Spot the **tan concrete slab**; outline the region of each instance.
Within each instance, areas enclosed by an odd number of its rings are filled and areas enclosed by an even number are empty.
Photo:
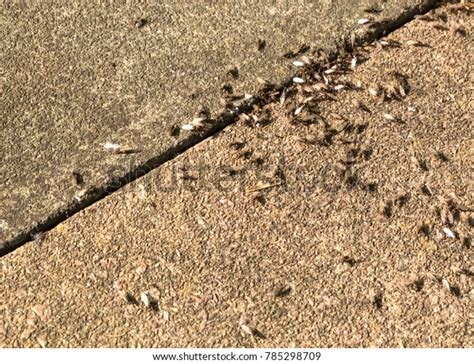
[[[469,317],[473,295],[472,258],[473,190],[469,189],[472,143],[472,78],[474,21],[466,8],[448,6],[410,23],[378,44],[359,50],[353,71],[351,57],[337,63],[336,72],[326,71],[330,91],[316,91],[322,84],[303,71],[308,83],[289,89],[283,105],[278,98],[263,110],[256,110],[257,121],[244,119],[117,193],[79,213],[38,240],[2,258],[0,265],[0,346],[59,346],[74,347],[119,346],[201,346],[406,347],[473,347]],[[301,105],[305,105],[298,118],[291,114]],[[146,308],[147,298],[155,303]],[[309,117],[319,108],[319,116]]]
[[[168,158],[179,145],[190,138],[190,133],[183,131],[179,137],[170,135],[171,127],[189,123],[203,104],[209,106],[214,116],[223,108],[219,101],[223,94],[221,87],[224,83],[231,83],[235,94],[255,93],[258,77],[277,82],[292,71],[283,54],[307,44],[314,48],[329,47],[361,18],[382,19],[393,16],[418,1],[397,0],[379,2],[380,13],[368,14],[363,11],[374,1],[257,1],[251,2],[229,1],[178,1],[149,2],[145,5],[118,5],[111,7],[89,2],[65,2],[61,5],[43,2],[5,3],[0,7],[1,69],[1,135],[0,244],[17,237],[48,217],[59,216],[76,202],[74,197],[93,187],[105,186],[111,178],[121,176],[146,162],[155,163],[154,157],[161,156]],[[123,150],[136,151],[131,154],[115,154],[106,151],[103,146],[107,142],[120,144]],[[238,77],[234,80],[229,71],[237,67]],[[259,51],[259,40],[265,40],[266,46]]]

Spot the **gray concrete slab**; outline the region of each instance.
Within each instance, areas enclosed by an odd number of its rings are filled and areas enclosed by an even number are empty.
[[[253,114],[259,121],[239,121],[140,179],[62,223],[35,241],[0,259],[0,346],[90,347],[473,347],[469,323],[473,298],[472,257],[473,191],[469,190],[473,134],[472,71],[474,53],[472,13],[447,7],[411,23],[384,39],[384,43],[358,49],[356,67],[351,70],[352,57],[337,60],[335,73],[327,73],[329,91],[322,90],[318,79],[294,88],[282,105],[279,98]],[[320,118],[307,122],[318,109]],[[303,106],[297,118],[292,110]],[[157,304],[145,306],[150,299]]]
[[[0,8],[0,88],[1,136],[0,243],[14,239],[48,217],[59,215],[74,201],[74,197],[91,187],[104,186],[114,176],[121,175],[154,157],[162,156],[190,137],[188,132],[182,132],[178,138],[170,135],[171,127],[187,123],[194,118],[202,105],[208,105],[215,117],[221,111],[222,85],[230,81],[236,94],[255,93],[259,78],[277,82],[293,71],[282,54],[306,44],[316,47],[332,47],[335,40],[362,18],[380,19],[392,16],[417,1],[383,1],[378,4],[381,13],[369,14],[363,11],[375,1],[269,1],[209,1],[201,2],[177,1],[155,2],[144,5],[123,5],[111,7],[84,2],[74,2],[62,5],[39,2],[29,4],[3,3]],[[105,151],[103,144],[107,142],[120,144],[122,148],[137,152],[130,154],[116,154]],[[266,40],[265,49],[258,50],[259,40]],[[229,71],[238,68],[238,77],[234,80]]]

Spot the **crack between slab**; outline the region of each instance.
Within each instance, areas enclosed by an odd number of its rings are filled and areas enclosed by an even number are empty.
[[[39,234],[47,232],[74,215],[99,201],[179,156],[194,146],[215,135],[227,127],[235,123],[240,114],[251,111],[255,105],[263,105],[271,102],[265,99],[264,95],[257,95],[233,110],[224,112],[214,122],[204,133],[194,134],[158,155],[149,159],[125,174],[112,180],[101,186],[89,188],[84,196],[71,202],[65,207],[53,213],[29,229],[22,232],[13,238],[0,245],[0,258],[31,241]],[[417,5],[403,11],[400,15],[393,19],[389,19],[374,23],[371,28],[362,32],[352,31],[338,40],[331,55],[334,60],[348,52],[384,37],[414,19],[415,16],[424,14],[446,2],[438,0],[423,0]],[[292,84],[293,77],[289,77],[271,90],[273,92],[280,91]]]

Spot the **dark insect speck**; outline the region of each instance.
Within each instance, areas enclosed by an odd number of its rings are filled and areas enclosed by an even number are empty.
[[[454,285],[453,285],[451,286],[450,287],[450,292],[454,295],[459,298],[461,295],[461,291],[459,287]]]
[[[377,309],[381,309],[383,305],[383,297],[382,293],[377,293],[374,297],[373,303],[374,305]]]
[[[383,212],[386,218],[390,218],[391,217],[393,213],[393,208],[392,210],[393,205],[391,201],[389,201],[384,207]]]
[[[266,203],[266,200],[264,196],[260,194],[258,196],[257,194],[254,198],[255,201],[263,205],[267,204]]]
[[[410,196],[409,192],[398,197],[397,198],[395,201],[396,204],[400,207],[401,207],[405,206],[407,202],[408,202],[410,198]]]
[[[222,90],[230,94],[233,93],[233,86],[229,83],[224,83],[226,84],[222,85]]]
[[[73,171],[72,173],[76,184],[80,186],[82,186],[84,183],[84,179],[82,175],[78,172],[77,171]]]
[[[237,79],[239,76],[239,71],[237,67],[233,67],[235,68],[232,68],[229,72],[233,79]]]
[[[463,241],[463,245],[466,249],[470,249],[472,245],[472,243],[471,238],[467,237],[464,237]]]
[[[211,111],[209,107],[205,105],[201,105],[198,110],[198,114],[199,116],[204,117],[210,119],[211,117]]]
[[[240,157],[245,159],[247,160],[251,158],[253,153],[253,151],[245,151],[239,155],[241,156]]]
[[[226,169],[225,167],[225,172],[227,175],[232,177],[233,176],[237,175],[238,172],[239,171],[231,167],[227,167]]]
[[[310,46],[306,44],[302,44],[297,52],[297,54],[301,54],[305,53],[310,50],[311,47]]]
[[[177,126],[171,126],[169,130],[169,135],[173,137],[178,137],[180,133],[180,128]]]
[[[356,129],[356,133],[359,134],[363,133],[366,130],[368,126],[368,124],[360,124],[358,125],[357,125]]]
[[[430,170],[429,169],[428,164],[426,160],[419,160],[419,165],[422,170],[426,172]]]
[[[381,9],[375,5],[372,5],[364,9],[364,12],[371,14],[377,14],[382,12],[382,9]]]
[[[373,149],[367,149],[362,152],[362,157],[363,155],[364,160],[368,161],[372,155],[373,153]]]
[[[367,191],[372,192],[373,192],[377,191],[377,187],[378,187],[377,183],[373,182],[372,183],[368,183],[366,186]]]
[[[468,224],[470,227],[474,227],[474,218],[470,216],[469,218],[468,216]]]
[[[344,256],[342,260],[342,262],[347,264],[352,267],[357,263],[356,260],[352,257],[348,256]]]
[[[246,144],[245,142],[237,141],[235,142],[231,142],[233,143],[229,144],[230,147],[236,150],[238,150],[242,149],[245,145]]]
[[[424,280],[425,279],[421,278],[417,280],[413,283],[413,286],[417,292],[419,292],[423,289],[424,285]]]
[[[323,139],[323,145],[328,146],[329,146],[333,143],[334,133],[330,132],[326,132],[326,133]]]
[[[432,193],[429,187],[426,184],[421,187],[421,191],[426,195],[428,196],[432,196]]]
[[[255,328],[253,328],[252,331],[253,336],[255,336],[257,338],[262,339],[266,339],[266,337],[262,332]]]
[[[455,30],[455,34],[456,33],[464,37],[467,37],[468,33],[465,28],[461,27],[457,27]]]
[[[279,298],[288,296],[291,292],[292,290],[291,286],[287,285],[283,285],[276,288],[275,288],[273,293],[275,297]]]
[[[140,19],[136,21],[135,25],[137,28],[141,28],[145,26],[146,24],[147,26],[148,20],[144,18],[140,18]]]
[[[436,154],[437,158],[444,162],[448,162],[449,160],[449,159],[446,154],[441,151],[438,151]]]
[[[427,224],[423,224],[420,228],[419,230],[420,232],[421,233],[427,237],[431,236],[430,235],[430,228]]]
[[[356,186],[358,181],[358,177],[352,173],[345,178],[345,182],[347,183],[349,187],[352,187]]]
[[[139,303],[136,298],[131,295],[131,294],[127,292],[125,296],[127,302],[134,305],[138,305]]]

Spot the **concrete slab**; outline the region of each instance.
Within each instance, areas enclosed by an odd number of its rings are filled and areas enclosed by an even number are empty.
[[[323,73],[328,85],[305,70],[299,74],[307,83],[287,90],[283,103],[281,95],[272,103],[193,148],[143,178],[76,215],[35,241],[2,258],[0,265],[0,346],[126,347],[252,347],[360,347],[473,347],[469,318],[472,299],[472,254],[473,194],[469,189],[472,140],[472,78],[474,21],[467,7],[446,7],[408,24],[376,45],[363,48],[352,58],[341,59]]]
[[[195,117],[202,105],[208,106],[215,117],[221,111],[222,84],[231,83],[235,94],[254,93],[258,85],[257,78],[279,81],[292,71],[288,61],[282,55],[305,44],[315,47],[329,47],[361,18],[381,19],[397,14],[417,1],[382,1],[378,6],[380,13],[367,14],[364,10],[374,1],[268,1],[255,2],[217,1],[196,2],[180,1],[155,2],[145,5],[124,5],[111,7],[88,3],[76,3],[46,6],[41,3],[15,3],[3,4],[0,11],[1,63],[1,136],[0,245],[20,236],[20,240],[28,238],[33,227],[49,218],[65,217],[86,191],[105,186],[115,177],[120,177],[140,165],[168,159],[192,137],[184,130],[179,137],[171,136],[173,127],[188,123]],[[130,153],[114,154],[104,149],[104,143],[116,143]],[[235,68],[239,71],[235,79],[229,71]],[[258,49],[259,40],[265,40],[265,47]]]

